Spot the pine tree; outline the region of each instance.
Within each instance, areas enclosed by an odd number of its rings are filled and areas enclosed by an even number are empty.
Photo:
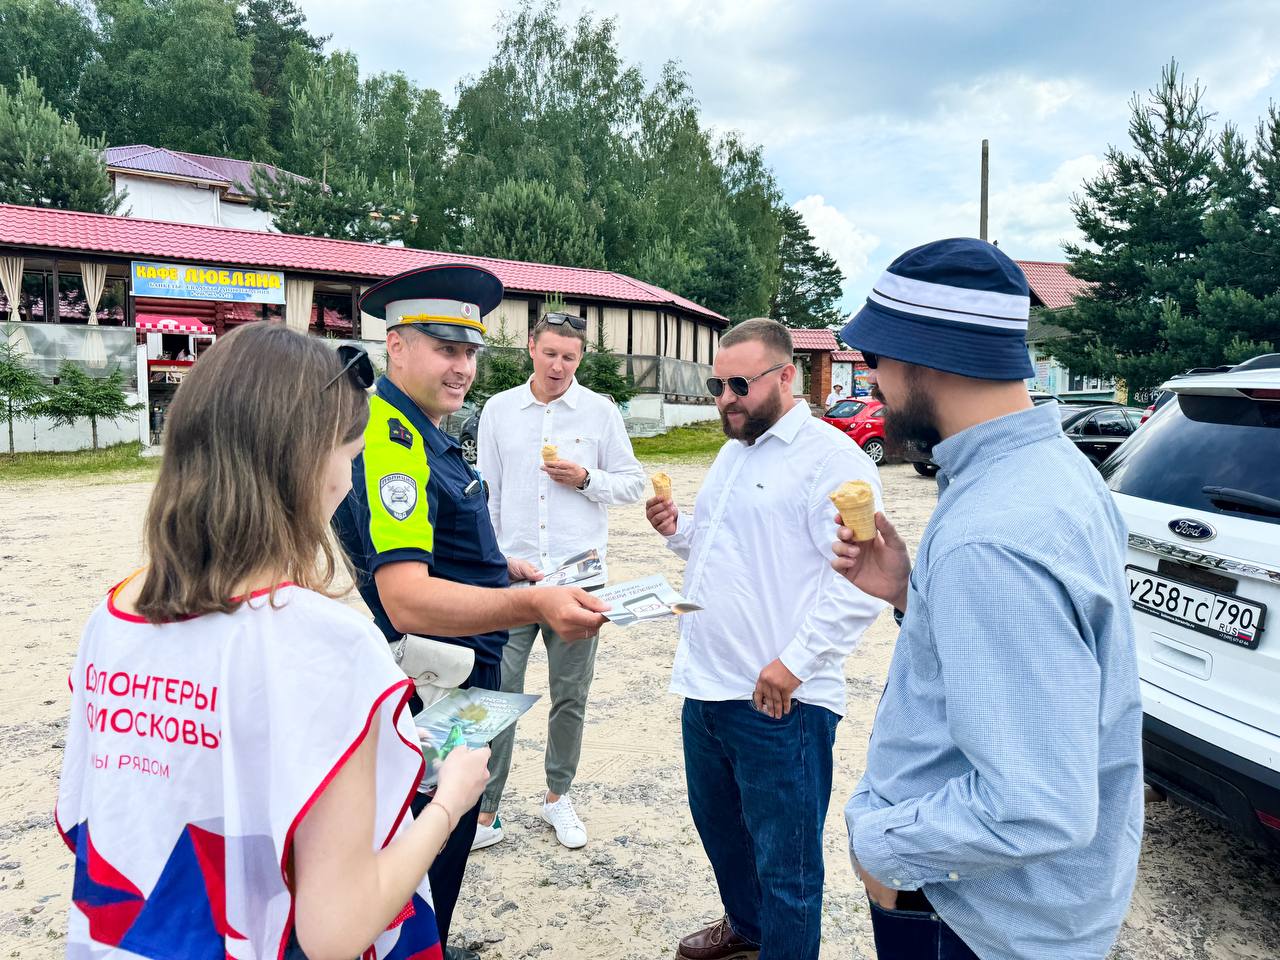
[[[89,419],[91,423],[93,449],[98,449],[98,422],[102,420],[114,422],[142,409],[143,403],[128,403],[124,391],[124,374],[118,368],[105,378],[92,378],[72,361],[65,360],[59,365],[58,382],[49,388],[47,398],[33,408],[39,415],[48,417],[58,424],[70,426],[80,419]]]
[[[46,101],[35,78],[23,72],[13,93],[0,85],[0,203],[16,204],[100,213],[116,213],[124,197],[114,194],[101,154],[103,141],[83,138],[74,119],[64,120]]]
[[[9,341],[9,330],[6,326],[0,333],[4,338],[0,343],[0,405],[8,427],[8,446],[10,455],[14,453],[15,447],[13,426],[15,420],[33,419],[38,413],[38,405],[45,395],[45,384],[38,374],[27,365],[21,353],[17,351]]]
[[[1093,284],[1070,308],[1055,312],[1053,320],[1072,335],[1050,345],[1055,356],[1076,372],[1124,380],[1132,391],[1148,388],[1189,367],[1233,363],[1274,349],[1280,338],[1280,222],[1276,213],[1280,178],[1280,117],[1274,107],[1257,126],[1257,143],[1251,148],[1231,123],[1215,139],[1198,83],[1188,85],[1172,62],[1145,101],[1135,96],[1130,126],[1131,152],[1109,148],[1105,171],[1085,185],[1085,196],[1074,201],[1074,213],[1088,244],[1067,246],[1071,273]]]
[[[799,212],[789,206],[778,211],[783,233],[779,248],[780,273],[777,293],[772,300],[770,316],[791,328],[829,328],[839,324],[841,317],[838,305],[842,295],[843,275],[833,258],[818,247]]]
[[[601,268],[605,266],[603,245],[577,204],[568,197],[560,194],[550,184],[528,180],[506,180],[477,201],[472,222],[464,237],[464,250],[471,254],[567,266]]]
[[[600,328],[598,335],[585,354],[578,369],[577,378],[582,385],[597,393],[610,396],[619,405],[626,403],[637,394],[632,379],[622,373],[622,358],[611,352],[604,331]]]

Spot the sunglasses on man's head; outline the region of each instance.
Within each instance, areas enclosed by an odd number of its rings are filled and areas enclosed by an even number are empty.
[[[738,397],[747,397],[751,384],[769,374],[785,367],[787,362],[777,364],[762,372],[752,377],[735,376],[726,378],[716,377],[708,377],[705,382],[708,390],[713,397],[720,397],[723,393],[726,386]]]
[[[585,331],[587,326],[587,322],[585,318],[561,312],[553,312],[545,315],[543,319],[549,324],[559,326],[567,323],[576,330]]]
[[[353,386],[362,391],[370,388],[376,380],[374,368],[367,352],[363,348],[344,344],[337,348],[339,359],[343,361],[342,369],[322,387],[320,392],[324,392],[345,375],[349,376]]]
[[[878,359],[876,354],[863,350],[862,355],[869,369],[877,369]]]

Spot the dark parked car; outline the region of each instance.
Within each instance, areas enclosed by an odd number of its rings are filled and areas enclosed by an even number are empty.
[[[466,400],[459,410],[446,416],[442,422],[441,426],[445,433],[457,439],[461,445],[463,454],[468,463],[474,464],[477,459],[477,440],[480,411],[481,406]]]
[[[1088,457],[1097,466],[1136,429],[1140,422],[1140,412],[1113,401],[1087,400],[1065,402],[1051,395],[1032,393],[1032,399],[1037,406],[1049,402],[1058,402],[1064,432]],[[939,468],[926,452],[914,447],[908,447],[904,452],[904,459],[912,463],[915,471],[923,476],[934,476]]]
[[[1079,407],[1064,405],[1061,409],[1064,433],[1097,467],[1137,429],[1141,421],[1141,412],[1116,403],[1116,405]]]

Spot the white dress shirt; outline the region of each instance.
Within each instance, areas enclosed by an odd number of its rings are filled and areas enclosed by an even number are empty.
[[[493,396],[483,407],[478,434],[478,470],[490,486],[489,510],[502,552],[550,571],[558,562],[590,548],[597,548],[605,561],[608,535],[607,505],[633,503],[641,498],[647,475],[634,456],[621,414],[610,400],[582,386],[575,379],[563,395],[546,405],[536,399],[528,383]],[[557,446],[559,459],[584,466],[589,472],[589,485],[582,491],[554,481],[542,469],[541,449],[545,443]]]
[[[761,669],[777,658],[802,682],[792,697],[843,715],[845,707],[844,660],[886,604],[859,591],[831,568],[836,511],[827,495],[844,481],[862,479],[873,485],[879,510],[881,488],[876,468],[852,439],[811,415],[806,404],[797,403],[752,445],[731,439],[720,450],[696,499],[693,513],[680,511],[676,533],[666,541],[673,551],[689,560],[682,593],[705,609],[681,618],[681,635],[673,669],[672,693],[709,702],[751,698]]]

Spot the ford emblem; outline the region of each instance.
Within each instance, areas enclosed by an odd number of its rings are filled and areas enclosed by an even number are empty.
[[[1206,541],[1216,537],[1216,532],[1213,527],[1200,521],[1188,518],[1179,518],[1169,522],[1168,527],[1174,534],[1187,539],[1198,541]]]

